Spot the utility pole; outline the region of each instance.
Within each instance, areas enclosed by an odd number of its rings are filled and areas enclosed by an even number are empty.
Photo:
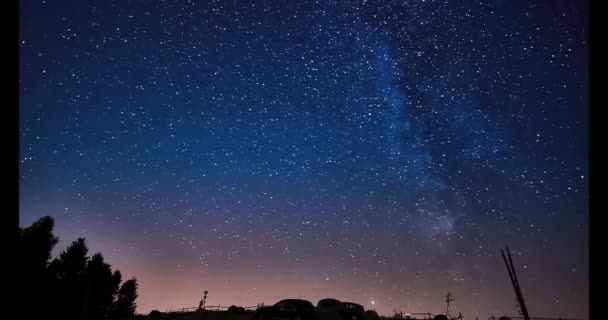
[[[448,291],[447,293],[445,303],[446,301],[446,316],[450,317],[450,303],[455,300],[452,297],[452,293]]]
[[[207,290],[204,290],[204,294],[203,298],[199,303],[199,309],[204,309],[206,304],[206,300],[208,292]]]

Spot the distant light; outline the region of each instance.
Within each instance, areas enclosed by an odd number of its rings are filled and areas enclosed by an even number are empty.
[[[373,300],[371,300],[371,304],[374,305],[375,305],[375,301]]]

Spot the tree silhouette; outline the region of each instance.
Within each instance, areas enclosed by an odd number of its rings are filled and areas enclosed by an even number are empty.
[[[60,253],[59,257],[52,262],[50,267],[60,281],[61,280],[70,281],[81,278],[84,274],[88,260],[87,253],[88,255],[88,249],[84,238],[79,238],[73,242],[68,248]]]
[[[116,308],[116,302],[118,298],[118,292],[120,285],[122,281],[122,275],[120,271],[116,270],[112,275],[112,277],[111,281],[113,290],[112,297],[112,305],[110,309],[110,314],[114,315]]]
[[[52,233],[54,226],[54,219],[48,216],[45,216],[32,224],[31,226],[23,230],[19,228],[18,248],[20,271],[25,273],[30,277],[41,277],[45,274],[48,263],[50,259],[52,250],[59,240]]]
[[[47,216],[40,219],[25,229],[19,228],[17,242],[17,258],[16,265],[19,271],[20,279],[20,285],[17,292],[18,310],[28,310],[28,318],[58,318],[71,320],[82,319],[104,319],[110,316],[128,317],[134,315],[136,307],[137,291],[137,282],[135,278],[127,281],[120,286],[122,279],[121,273],[117,270],[113,272],[111,266],[104,259],[100,252],[88,258],[88,249],[84,238],[79,238],[73,242],[50,263],[51,253],[58,240],[53,234],[54,222],[53,218]],[[31,309],[27,304],[35,303],[36,307]]]
[[[50,266],[51,271],[56,275],[56,288],[57,294],[55,304],[57,314],[69,319],[80,319],[83,315],[85,300],[85,272],[88,260],[88,250],[84,238],[77,238],[66,250],[61,252],[58,258],[53,261]]]
[[[134,277],[132,279],[125,281],[120,288],[118,294],[115,305],[115,317],[124,317],[131,316],[135,314],[136,306],[136,300],[138,296],[137,291],[137,281]]]
[[[58,243],[58,238],[53,235],[54,219],[46,215],[31,225],[31,226],[24,229],[19,228],[17,242],[17,262],[16,264],[20,282],[17,292],[18,309],[25,308],[25,303],[32,301],[36,301],[40,307],[32,311],[32,316],[35,317],[42,314],[43,310],[48,310],[53,304],[46,298],[51,295],[51,291],[53,280],[53,274],[49,272],[47,268],[53,248]]]
[[[85,294],[84,305],[85,313],[88,319],[102,318],[108,316],[112,309],[114,300],[117,293],[121,278],[120,272],[113,273],[110,265],[105,262],[101,253],[96,253],[89,261],[86,267],[85,274]]]

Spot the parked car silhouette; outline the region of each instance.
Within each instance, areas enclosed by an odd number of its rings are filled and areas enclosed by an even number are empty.
[[[351,302],[343,302],[342,304],[343,306],[341,314],[343,320],[365,320],[365,311],[363,306],[359,304]]]
[[[257,309],[254,315],[254,319],[259,320],[318,320],[316,310],[313,304],[307,300],[297,299],[286,299],[278,302],[272,306],[262,307]]]
[[[317,308],[318,316],[320,320],[341,320],[342,318],[343,305],[341,301],[331,298],[320,299],[317,304]]]

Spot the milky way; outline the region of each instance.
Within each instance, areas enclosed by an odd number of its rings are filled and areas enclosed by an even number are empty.
[[[354,301],[385,314],[398,310],[409,312],[443,312],[445,292],[454,292],[454,308],[466,317],[486,319],[493,314],[517,315],[516,301],[498,250],[510,245],[531,315],[588,318],[588,9],[585,3],[572,1],[250,1],[80,1],[28,0],[20,2],[19,58],[20,83],[20,217],[23,227],[44,215],[54,216],[59,240],[56,253],[79,236],[85,237],[92,252],[101,251],[112,265],[140,282],[139,312],[196,306],[204,290],[209,290],[208,304],[252,306],[294,296],[316,301],[327,296]]]

